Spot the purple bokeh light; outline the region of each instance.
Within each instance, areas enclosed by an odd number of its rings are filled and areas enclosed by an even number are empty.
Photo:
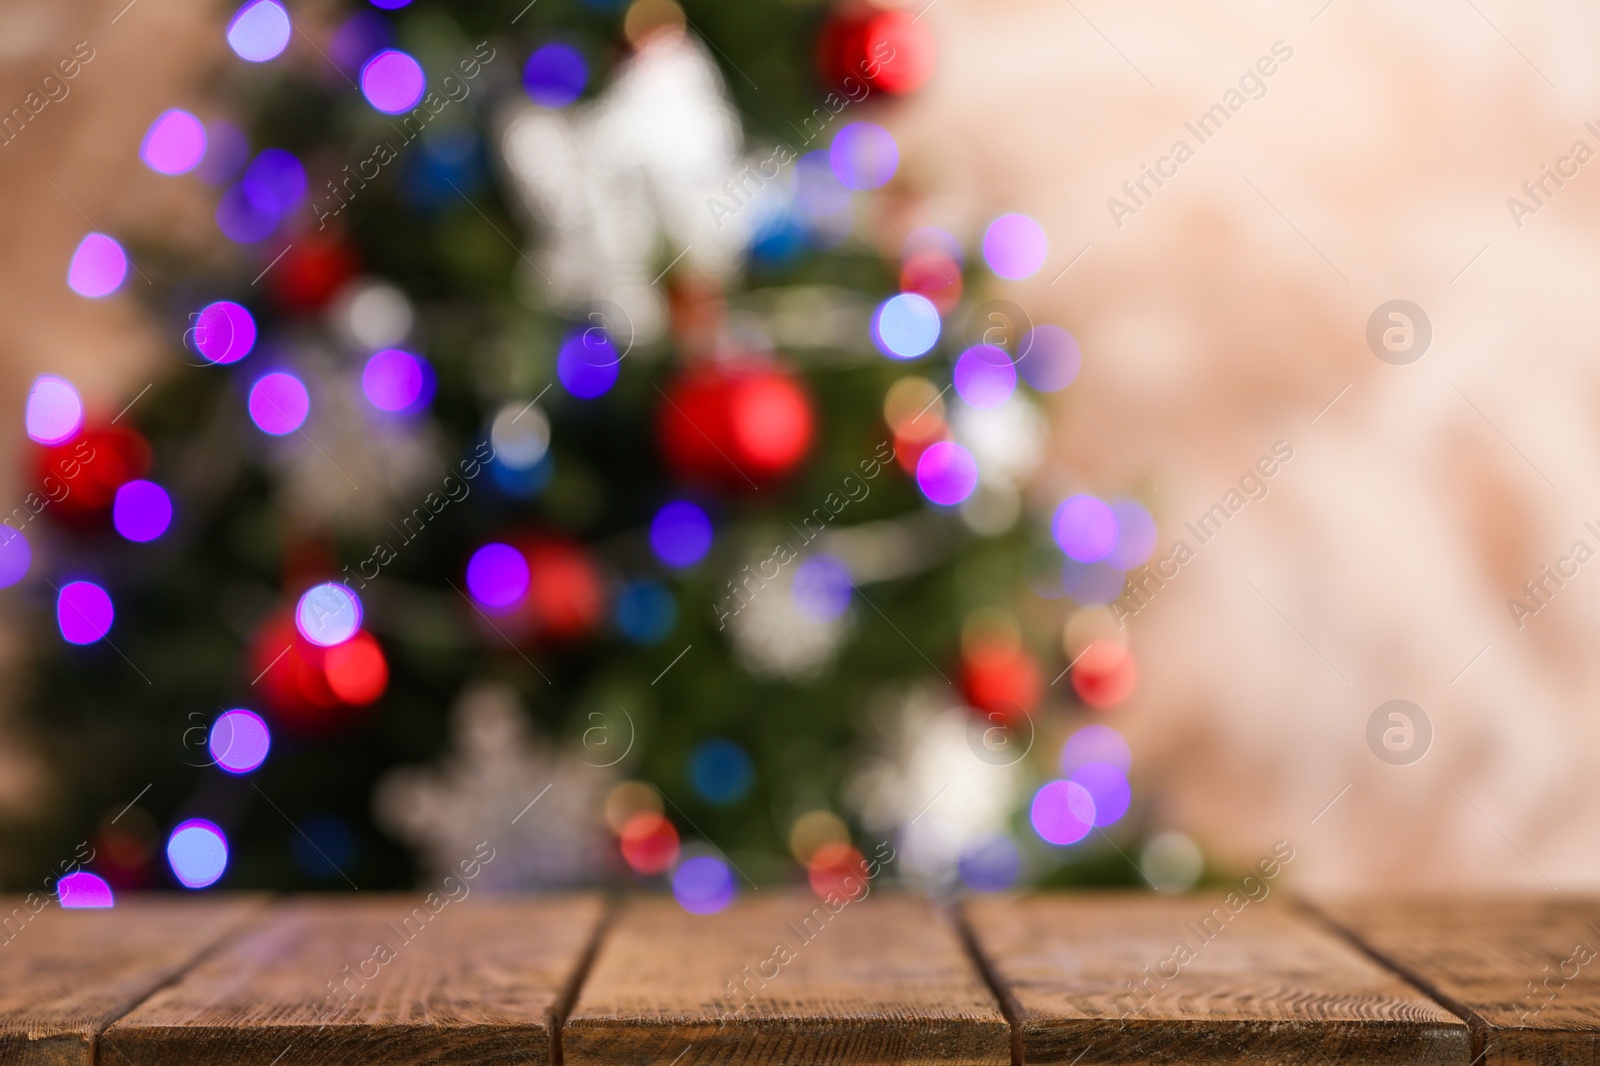
[[[690,567],[701,561],[709,551],[713,541],[713,527],[709,516],[699,505],[686,500],[668,502],[653,517],[649,533],[652,550],[663,563],[676,568]]]
[[[1030,821],[1036,833],[1048,843],[1063,846],[1073,844],[1083,839],[1095,825],[1095,805],[1093,797],[1083,786],[1073,782],[1059,779],[1047,783],[1037,791],[1030,807]]]
[[[572,332],[564,342],[558,355],[557,376],[570,395],[582,399],[592,399],[603,395],[611,389],[619,376],[621,359],[607,334],[597,326]]]
[[[889,131],[873,123],[855,122],[842,127],[835,136],[829,151],[830,168],[840,183],[848,188],[860,191],[880,188],[892,178],[898,166],[899,156],[897,144]]]
[[[226,836],[220,827],[205,819],[193,818],[180,823],[169,836],[166,848],[168,863],[176,879],[188,889],[201,889],[214,884],[225,872],[228,860],[228,848]]]
[[[334,582],[327,582],[312,587],[303,594],[298,602],[295,614],[296,629],[306,640],[320,647],[332,647],[348,641],[359,631],[363,616],[362,604],[356,593],[345,585]]]
[[[6,588],[16,584],[26,576],[31,565],[31,547],[26,537],[19,531],[5,527],[0,529],[0,588]]]
[[[193,345],[202,357],[215,364],[226,365],[242,360],[253,349],[257,336],[257,328],[253,316],[242,305],[229,301],[218,301],[207,305],[197,314],[191,336]]]
[[[1110,503],[1117,522],[1118,532],[1116,544],[1104,561],[1120,570],[1131,570],[1144,564],[1154,552],[1157,542],[1157,529],[1154,519],[1142,504],[1130,498],[1119,498]]]
[[[428,375],[421,358],[401,349],[386,349],[376,353],[368,360],[363,373],[362,383],[363,391],[369,401],[381,410],[395,412],[407,410],[415,405],[424,392]]]
[[[1103,762],[1089,762],[1080,767],[1070,775],[1070,781],[1085,790],[1093,801],[1093,824],[1102,827],[1115,823],[1127,812],[1131,799],[1131,789],[1123,772],[1116,767]]]
[[[374,108],[386,114],[395,114],[410,110],[422,99],[426,88],[426,78],[422,68],[416,59],[402,51],[389,49],[380,52],[367,61],[361,71],[360,82],[362,93]]]
[[[729,867],[721,860],[713,856],[701,856],[685,860],[679,865],[672,878],[673,893],[679,905],[692,914],[705,915],[716,913],[726,909],[734,899],[735,887]]]
[[[225,191],[218,201],[214,217],[220,231],[230,240],[239,244],[251,244],[261,241],[272,234],[280,221],[279,216],[259,206],[250,198],[241,185],[235,184]]]
[[[41,375],[33,382],[26,402],[25,415],[26,432],[30,439],[42,445],[53,446],[66,442],[76,435],[83,423],[84,411],[82,401],[75,387],[66,379],[53,375]]]
[[[1110,726],[1096,723],[1079,728],[1063,745],[1059,761],[1061,772],[1069,777],[1080,767],[1089,763],[1101,763],[1111,765],[1125,774],[1131,766],[1131,751],[1126,741],[1119,732]]]
[[[1127,580],[1125,572],[1104,562],[1082,563],[1069,557],[1061,561],[1061,582],[1064,592],[1080,606],[1097,606],[1109,604],[1121,594]]]
[[[241,178],[240,185],[252,202],[262,210],[281,219],[296,207],[306,195],[308,180],[303,164],[289,151],[279,148],[266,148],[251,161]]]
[[[1012,280],[1026,279],[1038,271],[1048,254],[1048,241],[1041,227],[1030,217],[1020,214],[1005,214],[994,220],[987,229],[983,241],[983,256],[991,270],[999,276]]]
[[[280,55],[288,45],[292,31],[290,19],[285,9],[275,0],[253,0],[240,8],[228,25],[226,35],[229,46],[241,58],[250,62],[266,62]]]
[[[113,524],[118,533],[130,541],[147,542],[155,539],[167,530],[172,520],[173,508],[169,494],[159,485],[149,480],[135,479],[124,483],[116,492],[113,505]]]
[[[552,108],[566,107],[578,99],[589,80],[587,65],[581,53],[570,45],[559,43],[549,43],[538,48],[529,57],[522,72],[522,83],[527,96],[539,105]]]
[[[963,883],[971,890],[981,892],[998,892],[1011,888],[1017,881],[1021,868],[1021,856],[1016,844],[1010,837],[996,833],[985,833],[973,839],[963,846],[958,859],[958,872]]]
[[[217,766],[230,774],[243,775],[260,767],[266,759],[271,743],[270,730],[262,717],[247,709],[237,708],[225,712],[217,718],[210,731],[208,742],[209,751]]]
[[[150,169],[165,175],[179,175],[194,169],[204,159],[207,143],[205,127],[197,117],[182,109],[170,109],[158,117],[148,129],[140,148],[140,157]]]
[[[57,883],[57,897],[62,909],[106,909],[114,906],[114,897],[109,884],[102,878],[90,872],[80,870],[64,876]]]
[[[329,39],[327,50],[330,58],[348,75],[355,74],[369,57],[394,44],[394,32],[390,20],[372,11],[362,9],[344,21]]]
[[[116,240],[104,234],[91,232],[78,245],[71,260],[68,273],[68,285],[75,292],[84,297],[96,299],[109,295],[119,288],[126,276],[128,263],[124,250]]]
[[[850,212],[853,196],[850,190],[841,184],[833,173],[828,152],[817,150],[804,154],[795,165],[795,204],[803,218],[815,224],[839,219]]]
[[[816,553],[805,559],[796,569],[791,589],[791,593],[796,609],[803,615],[819,622],[831,622],[842,616],[849,607],[854,589],[852,575],[843,561],[830,554]]]
[[[976,462],[970,451],[954,441],[939,441],[927,448],[918,460],[916,474],[917,483],[924,495],[933,503],[948,506],[959,504],[969,496],[977,484],[978,474]]]
[[[941,328],[939,312],[931,301],[918,293],[901,293],[887,299],[876,309],[871,324],[872,339],[882,353],[894,359],[913,359],[926,354],[937,343]]]
[[[1009,356],[1004,350],[992,345],[980,344],[967,349],[958,359],[953,371],[953,379],[956,391],[967,404],[975,408],[992,408],[1005,402],[1015,391],[1017,376],[1016,369]]]
[[[249,157],[249,140],[238,126],[224,120],[214,120],[206,126],[207,140],[206,153],[197,170],[197,176],[210,184],[222,184],[232,180],[242,169]]]
[[[296,431],[305,421],[310,408],[309,396],[303,383],[292,374],[285,372],[274,372],[263,376],[252,387],[249,395],[248,410],[253,423],[266,434],[280,436]]]
[[[1082,356],[1078,343],[1071,333],[1059,326],[1047,324],[1034,327],[1024,337],[1017,363],[1018,368],[1025,381],[1038,392],[1052,392],[1061,390],[1072,384],[1080,371]]]
[[[109,594],[97,584],[87,581],[73,581],[59,589],[56,609],[58,626],[64,639],[72,644],[87,645],[98,641],[106,636],[114,620],[114,607]]]
[[[1091,563],[1104,559],[1117,543],[1118,529],[1115,513],[1107,503],[1091,495],[1079,494],[1067,498],[1057,509],[1052,524],[1052,537],[1070,559],[1083,563]]]
[[[255,243],[270,235],[284,219],[306,196],[307,176],[303,165],[291,152],[277,148],[268,148],[259,153],[250,163],[237,184],[229,188],[219,200],[215,215],[218,226],[227,237],[237,243]]]
[[[469,592],[478,603],[486,607],[501,608],[514,604],[522,598],[530,584],[530,568],[524,554],[505,543],[489,543],[477,549],[468,561],[466,580]]]

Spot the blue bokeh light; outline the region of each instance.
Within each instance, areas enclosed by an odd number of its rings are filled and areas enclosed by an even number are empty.
[[[649,535],[652,549],[661,561],[674,568],[687,568],[700,562],[710,550],[714,536],[712,523],[708,515],[699,505],[687,500],[667,502],[652,519]]]
[[[755,772],[752,760],[743,747],[733,740],[718,737],[707,740],[694,749],[689,761],[689,775],[695,790],[708,802],[721,806],[736,803],[748,793],[754,781]]]
[[[872,319],[871,332],[874,343],[882,353],[894,359],[906,360],[920,357],[932,349],[939,339],[941,328],[939,312],[931,301],[918,293],[901,293],[887,299],[879,306]]]

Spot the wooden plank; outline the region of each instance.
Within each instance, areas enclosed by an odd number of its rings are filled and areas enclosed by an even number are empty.
[[[1600,1063],[1600,899],[1565,895],[1547,898],[1417,898],[1350,900],[1316,903],[1318,909],[1376,956],[1388,962],[1468,1019],[1476,1035],[1475,1057],[1481,1053],[1490,1065]]]
[[[0,1063],[88,1066],[96,1061],[96,1046],[106,1026],[192,963],[202,953],[264,905],[262,897],[124,898],[111,909],[67,910],[42,895],[0,901]]]
[[[433,894],[433,907],[417,896],[362,895],[298,899],[282,904],[252,929],[134,1010],[106,1033],[131,1063],[167,1066],[288,1066],[455,1064],[552,1064],[555,1027],[600,925],[605,907],[596,896],[506,899],[473,895],[454,902]]]
[[[718,915],[689,915],[669,899],[639,899],[627,905],[606,937],[562,1034],[566,1066],[692,1066],[727,1063],[820,1066],[835,1064],[1006,1064],[1011,1060],[1008,1026],[948,918],[923,899],[879,893],[853,903],[836,896],[837,911],[811,895],[768,890],[742,900]]]
[[[1017,1031],[1021,1062],[1089,1065],[1101,1063],[1469,1063],[1470,1036],[1459,1019],[1310,919],[1267,901],[1251,903],[1242,892],[1177,898],[1111,893],[979,899],[963,910],[976,947],[992,974]]]

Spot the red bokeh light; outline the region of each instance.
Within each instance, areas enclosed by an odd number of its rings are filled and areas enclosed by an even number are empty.
[[[324,649],[305,640],[294,627],[292,611],[286,610],[273,616],[257,630],[246,662],[254,691],[260,692],[263,708],[278,722],[290,730],[305,735],[318,735],[339,729],[361,720],[353,708],[371,704],[387,689],[388,671],[386,660],[376,639],[362,630],[344,644]]]
[[[657,436],[670,468],[680,480],[741,492],[777,479],[793,470],[808,453],[814,434],[814,417],[811,400],[797,380],[786,371],[762,364],[695,370],[668,385],[657,417]]]
[[[1042,696],[1043,683],[1038,665],[1024,648],[997,642],[979,646],[963,659],[960,675],[960,687],[969,704],[982,712],[1010,715],[1033,710]]]
[[[335,238],[317,236],[313,234],[297,234],[292,243],[272,269],[268,279],[276,298],[286,310],[298,312],[314,311],[326,305],[338,291],[359,269],[360,265],[354,252],[348,244]]]
[[[868,881],[868,869],[863,855],[848,843],[830,842],[818,848],[809,861],[807,875],[809,884],[819,897],[826,898],[832,893],[842,898],[860,898]]]
[[[363,706],[377,700],[386,689],[389,674],[386,660],[376,638],[364,631],[359,631],[349,641],[323,651],[323,671],[328,687],[339,700],[351,706]]]
[[[523,543],[522,547],[529,566],[529,585],[523,601],[534,635],[560,641],[576,640],[592,633],[599,627],[604,610],[604,588],[598,568],[589,553],[580,545],[562,539],[542,538]]]
[[[652,812],[641,812],[628,819],[620,833],[620,849],[625,860],[636,873],[650,875],[662,873],[671,867],[679,852],[679,838],[675,827],[663,815]]]
[[[937,48],[934,36],[926,22],[905,11],[879,11],[864,7],[832,18],[822,27],[817,44],[818,71],[828,88],[855,88],[864,82],[873,89],[892,94],[910,93],[925,84],[936,66]]]
[[[875,60],[882,60],[876,76],[867,78],[874,86],[892,94],[909,93],[921,87],[931,76],[936,65],[937,47],[931,28],[919,18],[905,11],[882,12],[869,20],[863,31],[863,53],[869,65]]]
[[[1072,669],[1071,677],[1073,688],[1084,703],[1094,709],[1109,709],[1122,703],[1131,695],[1137,685],[1137,664],[1130,650],[1114,641],[1094,641],[1085,647]]]
[[[929,299],[942,314],[948,314],[958,303],[964,290],[960,265],[950,256],[938,251],[912,251],[904,261],[900,274],[900,290],[917,293]]]
[[[99,513],[111,506],[118,488],[128,481],[145,475],[151,466],[151,448],[142,435],[127,426],[105,425],[86,429],[76,437],[60,445],[38,450],[36,460],[37,490],[62,517],[78,517]]]

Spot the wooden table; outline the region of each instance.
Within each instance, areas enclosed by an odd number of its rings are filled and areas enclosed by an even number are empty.
[[[766,888],[713,917],[687,914],[666,898],[418,896],[124,898],[112,911],[31,910],[17,899],[0,911],[0,1063],[136,1065],[497,1064],[540,1066],[762,1066],[1255,1063],[1562,1064],[1600,1062],[1600,900],[1562,897],[1476,900],[1372,899],[1291,904],[1216,894],[1175,897],[1099,894],[983,897],[953,909],[881,889],[859,902],[825,903],[808,894]]]

